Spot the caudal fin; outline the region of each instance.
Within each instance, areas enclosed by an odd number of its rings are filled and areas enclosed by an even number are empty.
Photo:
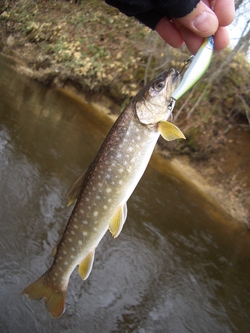
[[[33,283],[31,284],[23,290],[22,295],[27,294],[29,299],[36,300],[40,300],[45,297],[45,303],[47,310],[52,318],[56,318],[60,317],[63,313],[65,309],[65,305],[66,291],[61,291],[55,290],[51,287],[47,285],[46,280],[46,274],[48,273],[46,273]]]

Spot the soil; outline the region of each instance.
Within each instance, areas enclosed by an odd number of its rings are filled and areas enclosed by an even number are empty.
[[[10,2],[6,1],[0,4],[0,17],[5,24],[0,23],[0,33],[1,37],[0,46],[1,53],[7,56],[19,72],[28,77],[51,87],[63,87],[78,95],[87,98],[90,103],[113,118],[119,113],[120,108],[117,104],[118,98],[114,98],[114,91],[109,88],[112,76],[119,72],[119,68],[125,65],[118,59],[115,68],[107,67],[104,71],[102,79],[106,82],[102,86],[98,81],[98,91],[91,78],[85,77],[85,86],[82,82],[82,76],[77,73],[73,67],[80,56],[80,51],[74,45],[72,65],[55,59],[60,55],[67,58],[67,47],[57,53],[51,51],[56,42],[55,34],[62,30],[62,19],[61,15],[56,15],[58,8],[48,8],[46,0],[38,8],[40,17],[46,16],[48,21],[52,19],[47,17],[50,13],[49,9],[54,10],[53,21],[58,28],[49,29],[52,33],[48,36],[49,32],[44,28],[37,28],[33,20],[23,23],[10,17],[15,11],[15,1],[11,1],[12,11],[8,10]],[[164,148],[160,148],[160,154],[171,160],[172,164],[201,191],[228,213],[235,221],[250,229],[250,175],[249,171],[250,161],[250,130],[249,125],[235,122],[227,128],[223,136],[223,144],[215,145],[204,158],[196,158],[190,153],[178,153],[170,152]],[[72,13],[69,8],[74,5],[63,1],[51,1],[57,6],[60,2],[60,8],[64,13],[64,17]],[[122,83],[134,94],[137,88],[132,78],[127,77]],[[127,32],[123,37],[119,34],[119,39],[127,39]],[[76,34],[77,24],[70,35]],[[115,41],[112,36],[112,44],[110,48],[114,47]],[[42,41],[42,49],[38,41],[39,37]],[[98,105],[94,102],[98,93]],[[29,5],[30,1],[19,1]],[[16,5],[16,13],[21,9]],[[101,93],[106,97],[99,98]],[[93,92],[89,99],[89,91]],[[102,38],[106,38],[104,31]],[[129,101],[125,100],[124,105]]]

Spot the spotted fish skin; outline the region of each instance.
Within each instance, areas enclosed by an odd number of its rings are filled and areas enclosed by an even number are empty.
[[[168,130],[166,136],[172,133],[171,140],[184,137],[180,130],[170,123],[166,122],[171,113],[170,103],[172,90],[175,86],[179,77],[177,70],[171,69],[164,72],[141,90],[132,100],[114,124],[96,156],[85,173],[81,175],[70,193],[71,201],[78,198],[60,242],[54,250],[54,262],[47,272],[23,291],[29,298],[37,300],[44,298],[47,309],[51,316],[55,318],[59,317],[64,311],[66,294],[69,278],[75,267],[79,265],[78,272],[84,280],[89,276],[93,265],[95,249],[109,228],[114,237],[118,236],[126,219],[127,213],[126,203],[138,183],[146,168],[156,143],[163,127],[163,122]]]

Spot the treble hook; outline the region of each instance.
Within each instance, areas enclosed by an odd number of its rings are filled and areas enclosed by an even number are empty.
[[[178,73],[181,74],[185,67],[191,63],[194,57],[194,55],[191,55],[190,57],[184,60],[184,64],[180,72]]]

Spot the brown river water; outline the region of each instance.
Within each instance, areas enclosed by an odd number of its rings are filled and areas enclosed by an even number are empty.
[[[66,192],[79,173],[91,162],[108,130],[108,123],[92,114],[79,102],[60,92],[46,89],[20,77],[0,59],[0,196],[0,333],[39,333],[58,332],[85,333],[132,332],[136,333],[237,332],[246,333],[250,331],[250,236],[247,230],[222,220],[211,206],[172,171],[168,172],[168,161],[164,172],[153,163],[148,168],[128,203],[128,217],[122,232],[118,238],[114,240],[108,232],[97,248],[93,270],[88,279],[83,282],[75,270],[70,280],[67,298],[67,308],[62,317],[56,320],[50,318],[42,301],[31,301],[21,294],[22,289],[46,271],[52,262],[51,250],[61,237],[72,208],[67,208]]]

